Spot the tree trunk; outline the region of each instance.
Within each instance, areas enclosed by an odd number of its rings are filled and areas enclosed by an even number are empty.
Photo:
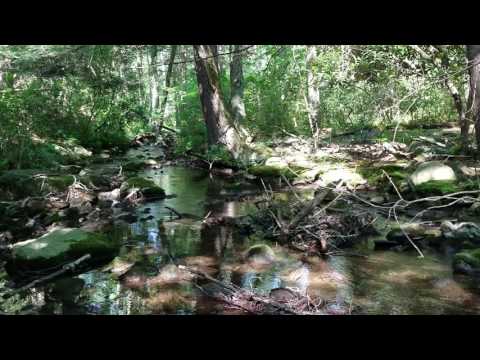
[[[467,119],[468,123],[475,123],[475,134],[478,150],[480,153],[480,45],[467,45],[466,50],[469,69],[469,74],[470,78],[469,85],[469,95],[467,105]]]
[[[245,107],[243,98],[244,94],[244,82],[242,60],[242,53],[243,45],[235,45],[233,49],[234,53],[233,52],[232,60],[230,64],[230,72],[231,94],[231,106],[233,118],[236,123],[243,123],[246,115],[245,112]]]
[[[214,52],[211,45],[194,45],[195,66],[202,109],[207,129],[208,144],[211,146],[218,144],[224,145],[231,154],[236,158],[240,153],[242,145],[242,140],[240,134],[239,129],[234,122],[228,110],[225,106],[219,83],[218,67],[215,61]]]
[[[171,48],[168,66],[166,75],[165,80],[165,87],[164,94],[160,109],[160,120],[158,125],[158,129],[162,129],[161,128],[164,122],[166,106],[168,98],[169,90],[169,89],[171,85],[171,80],[174,62],[176,54],[177,46],[178,45],[172,45]]]
[[[158,68],[157,59],[158,50],[157,45],[152,45],[150,51],[152,52],[150,53],[151,63],[150,65],[151,69],[151,119],[158,109],[159,105],[159,76],[157,68]]]
[[[314,141],[314,147],[317,148],[317,145],[320,128],[320,97],[318,81],[318,77],[317,75],[318,71],[315,67],[315,63],[317,59],[317,50],[315,45],[307,46],[306,66],[307,64],[307,97],[308,115]]]
[[[459,117],[458,121],[461,128],[461,144],[464,151],[468,148],[468,123],[466,118],[466,114],[462,98],[456,86],[450,77],[446,76],[444,82],[445,87],[447,88],[452,98]],[[417,45],[412,45],[411,48],[413,49],[425,59],[431,61],[435,66],[447,72],[449,67],[448,62],[448,58],[446,53],[441,46],[433,47],[435,46],[430,46],[429,54]],[[440,57],[436,57],[434,53],[440,51]]]

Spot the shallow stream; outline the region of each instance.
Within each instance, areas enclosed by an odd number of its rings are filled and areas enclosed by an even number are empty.
[[[480,314],[480,283],[462,276],[453,276],[448,258],[438,253],[426,253],[425,259],[419,259],[416,252],[373,251],[367,250],[368,258],[335,256],[327,260],[316,258],[302,258],[300,254],[270,243],[278,258],[274,266],[261,271],[251,268],[242,261],[242,253],[251,245],[265,241],[254,236],[246,237],[236,234],[230,227],[220,226],[201,232],[201,220],[206,216],[240,216],[254,212],[256,208],[251,201],[227,201],[225,196],[231,191],[225,180],[210,176],[202,170],[178,167],[165,167],[158,170],[146,170],[142,175],[149,177],[164,189],[168,195],[177,195],[164,200],[145,203],[136,210],[140,220],[125,228],[119,228],[116,235],[128,240],[121,250],[120,256],[126,263],[135,264],[127,273],[119,277],[102,267],[77,276],[64,278],[44,286],[32,289],[25,296],[10,298],[11,308],[26,309],[30,306],[41,309],[40,313],[53,314],[190,314],[242,313],[226,309],[204,294],[189,281],[168,281],[168,271],[164,271],[173,261],[195,266],[221,280],[226,280],[266,295],[271,289],[285,286],[338,303],[349,304],[352,314]],[[178,221],[166,206],[186,215]]]

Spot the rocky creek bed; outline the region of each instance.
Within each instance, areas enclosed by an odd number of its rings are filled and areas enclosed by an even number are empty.
[[[459,314],[480,312],[480,283],[477,279],[478,260],[477,193],[462,193],[456,197],[442,197],[446,188],[465,192],[466,188],[457,188],[462,171],[435,159],[427,159],[418,166],[402,146],[381,150],[381,156],[394,156],[393,161],[381,167],[372,166],[356,169],[343,162],[335,164],[306,154],[287,157],[277,145],[277,153],[246,172],[216,176],[203,169],[181,166],[166,159],[162,147],[147,142],[124,155],[105,152],[81,165],[58,169],[49,173],[18,172],[0,175],[4,191],[0,209],[0,241],[6,270],[0,274],[0,292],[9,293],[14,289],[76,260],[84,254],[91,254],[93,258],[57,278],[16,293],[0,302],[0,311],[4,313],[63,314],[220,314],[285,313],[264,301],[271,299],[276,304],[295,304],[297,313],[340,314]],[[313,208],[292,226],[292,222],[309,206]],[[209,278],[234,286],[230,292]],[[433,200],[415,203],[425,197],[437,196]],[[433,183],[436,191],[426,195]],[[252,294],[260,297],[250,302]],[[422,259],[412,243],[421,251]],[[404,201],[400,203],[397,190]]]

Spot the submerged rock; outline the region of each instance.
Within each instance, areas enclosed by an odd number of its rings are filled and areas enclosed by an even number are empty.
[[[250,247],[247,251],[245,256],[248,262],[254,265],[259,265],[270,264],[275,261],[275,254],[273,250],[268,245],[262,244],[258,244],[260,245],[255,245]]]
[[[295,293],[291,290],[286,288],[275,288],[270,291],[270,297],[274,300],[282,303],[286,303],[296,299],[297,297]]]
[[[450,167],[438,161],[433,161],[424,163],[417,167],[413,174],[410,175],[409,180],[414,186],[418,186],[425,183],[432,181],[456,181],[456,176],[454,170]]]
[[[27,270],[41,270],[47,268],[57,267],[77,259],[86,254],[90,254],[93,260],[101,260],[112,257],[118,249],[118,245],[115,241],[108,239],[106,235],[99,233],[93,233],[74,228],[57,228],[38,238],[16,243],[12,248],[12,258],[6,269],[12,272]]]

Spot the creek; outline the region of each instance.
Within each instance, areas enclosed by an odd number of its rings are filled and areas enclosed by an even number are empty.
[[[215,226],[202,231],[201,222],[207,215],[236,217],[256,212],[253,200],[230,200],[228,195],[239,191],[238,187],[233,188],[225,179],[211,176],[204,170],[175,166],[167,166],[157,170],[145,170],[139,174],[151,179],[164,189],[168,195],[176,195],[166,199],[144,203],[135,210],[139,220],[127,226],[118,227],[112,235],[128,239],[120,251],[119,258],[133,265],[126,274],[118,276],[102,267],[79,275],[61,278],[45,285],[30,289],[26,294],[14,296],[6,306],[25,309],[33,307],[44,314],[241,314],[240,310],[229,310],[203,293],[190,281],[170,281],[168,272],[160,277],[159,273],[174,261],[196,266],[220,280],[228,281],[262,294],[268,294],[271,289],[290,286],[305,294],[321,297],[335,304],[348,304],[354,314],[480,314],[480,284],[472,278],[452,274],[449,256],[435,252],[425,251],[425,258],[419,259],[415,250],[404,252],[369,250],[368,244],[371,239],[366,239],[362,249],[368,257],[333,256],[327,259],[302,257],[302,254],[268,242],[256,236],[243,236],[228,226]],[[259,243],[267,243],[273,248],[277,259],[273,266],[260,270],[243,263],[243,253],[248,247]],[[179,221],[167,207],[185,215]],[[256,189],[249,188],[240,190],[251,191]]]

